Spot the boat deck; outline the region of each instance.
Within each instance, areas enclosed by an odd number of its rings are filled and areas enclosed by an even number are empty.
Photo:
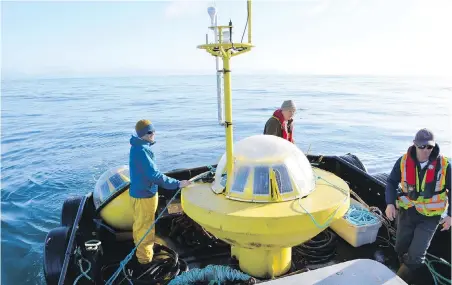
[[[387,243],[388,229],[383,225],[379,230],[376,242],[355,248],[329,229],[303,244],[292,248],[292,265],[290,271],[274,280],[264,279],[252,279],[256,283],[270,283],[291,276],[313,276],[313,280],[290,278],[300,284],[330,284],[325,281],[343,285],[343,279],[331,279],[323,274],[340,275],[345,272],[354,276],[361,275],[367,282],[359,284],[394,284],[389,277],[397,271],[399,264],[393,248]],[[134,255],[130,255],[131,259],[126,265],[124,272],[131,276],[134,284],[165,284],[173,277],[188,269],[203,268],[209,265],[225,265],[239,270],[238,260],[230,257],[230,246],[206,232],[197,224],[184,215],[180,203],[180,197],[176,197],[156,225],[156,239],[163,247],[157,248],[152,265],[152,273],[139,278],[136,273],[130,274],[138,265]],[[89,273],[97,284],[104,284],[111,277],[134,248],[132,232],[117,232],[96,222],[99,218],[94,206],[92,194],[88,196],[78,228],[75,244],[83,248],[86,241],[94,239],[102,241],[100,257],[89,252],[83,252],[93,265]],[[352,156],[348,155],[344,157],[309,156],[310,162],[323,169],[334,173],[349,183],[351,189],[370,205],[383,210],[385,206],[384,189],[387,175],[380,174],[370,175],[363,170],[358,160],[350,162]],[[429,249],[429,253],[450,261],[450,233],[437,231]],[[212,169],[205,166],[172,172],[166,175],[181,180],[188,179]],[[435,284],[427,266],[417,269],[416,284],[421,285]],[[80,275],[80,269],[73,257],[65,277],[68,282]],[[158,214],[165,208],[174,194],[170,191],[158,191],[160,196]],[[387,269],[380,279],[375,279],[371,276],[364,277],[361,273],[371,272],[377,263]],[[450,278],[450,267],[438,264],[434,269],[446,278]],[[113,284],[130,284],[125,278],[122,271]],[[346,262],[359,259],[372,261],[373,263],[345,265]],[[80,284],[93,284],[83,278]],[[354,284],[346,280],[345,284]],[[52,251],[60,250],[57,246]],[[75,218],[77,208],[73,214]],[[319,278],[320,271],[323,277]],[[254,284],[245,282],[241,284]],[[341,265],[337,267],[327,266]]]
[[[318,248],[310,251],[300,246],[294,247],[292,251],[292,267],[288,273],[275,280],[279,280],[285,276],[292,276],[304,272],[312,271],[312,282],[304,279],[286,279],[307,282],[302,284],[365,284],[363,283],[337,283],[344,279],[338,279],[322,277],[323,282],[334,282],[332,283],[316,283],[324,273],[315,270],[331,265],[341,265],[337,267],[331,267],[326,272],[347,272],[347,276],[351,274],[357,278],[353,280],[363,280],[365,271],[373,270],[376,263],[387,269],[371,278],[366,280],[374,282],[368,284],[405,284],[387,281],[394,277],[399,264],[394,250],[384,241],[386,230],[383,226],[378,233],[382,236],[374,243],[361,246],[356,248],[352,246],[329,229],[324,231],[311,241],[317,239],[319,245],[322,240],[331,239],[331,242],[322,248],[322,244]],[[188,265],[189,269],[202,268],[208,265],[226,265],[239,270],[238,260],[230,257],[230,247],[225,243],[210,236],[194,223],[190,224],[190,219],[183,215],[168,215],[159,221],[156,228],[157,236],[157,243],[167,246],[177,252],[180,259],[184,260]],[[134,246],[130,232],[117,235],[122,242],[114,241],[110,233],[104,232],[111,237],[104,239],[103,246],[104,252],[102,264],[107,265],[108,269],[104,268],[102,276],[105,282],[117,268],[119,264],[130,252]],[[358,259],[373,260],[374,266],[368,262],[351,265],[345,262]],[[419,284],[431,284],[430,272],[425,271],[426,280],[419,280]],[[269,279],[256,279],[257,283],[266,283]],[[130,264],[136,263],[135,256],[130,262]],[[370,265],[374,267],[361,268]],[[283,284],[281,283],[267,283],[269,284]],[[357,274],[362,271],[359,276],[352,274]],[[111,242],[104,242],[110,240]]]

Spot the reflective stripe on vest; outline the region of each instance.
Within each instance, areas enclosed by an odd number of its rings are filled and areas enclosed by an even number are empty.
[[[415,165],[414,169],[407,169],[407,156],[410,155],[410,149],[402,158],[400,167],[401,169],[401,181],[400,183],[403,193],[406,194],[411,191],[424,192],[425,190],[425,184],[427,179],[427,175],[433,175],[433,179],[436,179],[434,193],[440,192],[441,193],[435,194],[430,198],[425,198],[421,195],[415,200],[411,200],[408,196],[404,195],[398,197],[398,205],[405,209],[415,206],[416,210],[423,215],[430,216],[441,215],[448,205],[447,194],[444,190],[446,179],[446,172],[448,164],[448,160],[441,155],[439,161],[440,167],[436,177],[434,177],[436,166],[433,170],[427,169],[421,184],[419,183],[417,167]],[[410,175],[410,170],[412,174],[414,171],[416,176],[415,185],[409,184],[407,180],[407,174]]]

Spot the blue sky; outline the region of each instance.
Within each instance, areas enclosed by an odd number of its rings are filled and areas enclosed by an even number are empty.
[[[128,2],[108,1],[90,2],[86,1],[24,2],[20,1],[2,2],[2,76],[56,76],[166,74],[193,74],[214,72],[214,59],[204,51],[195,47],[204,42],[210,20],[206,10],[208,6],[215,4],[218,10],[220,22],[226,25],[230,17],[235,27],[234,40],[239,42],[246,20],[246,0],[224,1],[146,1]],[[250,53],[234,58],[232,64],[235,72],[246,73],[353,74],[376,75],[452,75],[452,16],[452,1],[446,0],[424,1],[416,0],[329,0],[267,1],[255,0],[253,4],[253,42],[257,47]]]

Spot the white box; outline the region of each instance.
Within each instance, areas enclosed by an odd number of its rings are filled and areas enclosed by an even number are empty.
[[[351,245],[357,247],[375,242],[380,228],[382,224],[379,219],[377,223],[369,225],[359,226],[352,224],[343,217],[342,218],[334,222],[330,225],[330,228]],[[355,205],[365,209],[365,207],[360,203],[352,198],[350,198],[350,205],[354,204]],[[374,213],[370,213],[374,215]]]

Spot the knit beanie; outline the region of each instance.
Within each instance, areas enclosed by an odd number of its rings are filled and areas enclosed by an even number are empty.
[[[291,100],[287,100],[282,103],[281,108],[283,110],[287,110],[296,111],[296,107],[293,101]]]
[[[138,137],[140,137],[140,138],[147,134],[149,132],[155,132],[155,130],[151,122],[151,121],[144,119],[140,120],[136,123],[135,129],[137,133]]]

